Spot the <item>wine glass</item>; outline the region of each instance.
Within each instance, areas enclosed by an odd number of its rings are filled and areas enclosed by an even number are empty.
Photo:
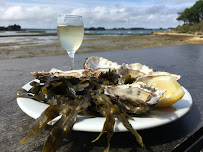
[[[66,50],[71,60],[71,70],[75,69],[74,68],[74,60],[75,52],[77,51],[81,44],[83,40],[84,34],[84,27],[82,17],[83,16],[71,15],[62,14],[58,16],[57,23],[57,32],[58,38],[60,42],[62,47]]]

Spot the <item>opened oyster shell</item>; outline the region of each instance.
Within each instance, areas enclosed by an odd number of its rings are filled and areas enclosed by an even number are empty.
[[[119,69],[120,67],[120,65],[118,63],[110,61],[102,57],[97,57],[91,56],[93,57],[89,57],[84,64],[84,68],[85,70],[87,69],[96,70],[105,71],[109,71],[109,69]]]
[[[113,71],[117,72],[115,71],[120,68],[120,65],[118,63],[110,61],[102,57],[97,57],[91,56],[93,57],[89,57],[84,64],[84,73],[86,76],[90,76],[93,77],[91,76],[98,78],[100,75],[105,73],[109,71]]]
[[[146,113],[150,111],[153,107],[153,106],[157,104],[158,100],[162,97],[165,90],[160,90],[151,86],[150,87],[145,84],[146,83],[139,82],[138,83],[134,83],[129,85],[107,86],[104,90],[105,91],[104,94],[108,95],[115,98],[119,105],[124,108],[127,112],[137,114]]]
[[[79,78],[83,77],[83,75],[82,71],[71,71],[73,72],[67,71],[62,71],[55,68],[52,69],[48,72],[41,71],[39,72],[32,72],[32,74],[36,79],[40,79],[40,77],[49,76],[62,77],[67,78],[72,77]]]
[[[123,63],[124,64],[120,65],[118,63],[110,61],[102,57],[96,57],[92,56],[94,57],[89,57],[86,61],[84,65],[84,73],[89,76],[99,77],[101,73],[105,73],[109,71],[114,71],[119,74],[119,75],[121,78],[119,82],[121,82],[118,84],[121,84],[125,82],[126,78],[130,76],[131,77],[136,79],[136,78],[153,72],[153,69],[151,69],[147,66],[140,63],[127,64]]]
[[[147,74],[149,74],[153,72],[153,69],[151,69],[147,66],[145,65],[143,65],[140,63],[127,64],[123,63],[121,67],[118,70],[118,72],[121,78],[120,81],[120,83],[128,83],[129,79],[133,79],[134,82],[138,77],[143,76]]]
[[[156,71],[157,72],[152,72],[148,74],[141,76],[137,78],[137,81],[140,81],[145,82],[146,79],[150,79],[154,77],[165,76],[171,76],[175,78],[177,80],[178,80],[182,77],[180,75],[172,74],[168,72]]]

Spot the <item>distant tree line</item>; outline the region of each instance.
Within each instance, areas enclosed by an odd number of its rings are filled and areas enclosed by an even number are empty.
[[[183,11],[178,13],[180,15],[177,18],[177,20],[185,22],[183,23],[185,24],[189,24],[187,23],[191,24],[198,23],[202,21],[203,21],[203,0],[198,0],[191,8],[187,8]]]
[[[105,28],[103,27],[94,28],[96,27],[91,27],[89,28],[85,28],[85,30],[105,30]]]
[[[2,26],[0,26],[0,31],[20,31],[21,30],[21,26],[19,25],[13,24],[15,25],[9,25],[8,27]]]

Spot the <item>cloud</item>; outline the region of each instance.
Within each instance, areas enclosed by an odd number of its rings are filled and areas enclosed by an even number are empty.
[[[24,8],[20,6],[12,6],[14,7],[9,7],[4,13],[2,16],[2,19],[5,20],[25,20],[44,19],[49,18],[56,13],[52,10],[52,9],[48,7],[49,8],[41,8],[37,6],[34,7]]]
[[[167,3],[180,4],[184,4],[188,3],[189,4],[193,3],[193,4],[198,0],[158,0],[158,2],[162,2],[166,3],[167,1]]]
[[[12,6],[2,10],[0,16],[0,20],[3,21],[1,24],[3,23],[14,24],[22,24],[22,26],[27,28],[30,27],[40,27],[47,26],[47,28],[49,24],[53,24],[55,20],[56,23],[57,16],[57,12],[53,9],[49,7],[45,7],[33,6],[29,7],[17,6]],[[53,26],[52,27],[53,29]]]
[[[99,6],[91,9],[85,8],[79,9],[75,9],[70,13],[73,14],[80,14],[80,12],[83,16],[84,20],[86,26],[108,26],[121,23],[127,21],[128,15],[127,10],[124,8],[115,8],[101,7]]]
[[[91,1],[86,1],[87,3],[78,0],[74,1],[70,1],[70,3],[60,0],[60,2],[56,4],[54,1],[40,1],[36,0],[31,4],[27,2],[23,3],[10,3],[0,0],[0,4],[4,4],[4,6],[0,5],[0,26],[8,24],[20,24],[24,28],[56,28],[56,22],[58,14],[65,13],[77,15],[82,15],[84,20],[85,27],[97,26],[103,26],[107,28],[120,27],[144,27],[149,28],[170,27],[174,27],[178,25],[176,19],[178,15],[177,13],[183,10],[182,0],[176,0],[182,5],[166,5],[163,0],[156,1],[161,3],[159,4],[149,3],[143,2],[139,2],[126,1],[125,3],[122,1],[105,1],[102,5],[100,0],[95,1],[89,5]],[[194,1],[190,0],[186,0],[187,4]],[[175,0],[170,1],[166,0],[171,3],[175,3]]]
[[[153,7],[141,8],[134,8],[130,7],[126,8],[104,7],[98,7],[91,9],[85,8],[79,9],[75,9],[70,13],[73,14],[83,14],[84,22],[85,20],[85,25],[89,27],[92,26],[103,26],[111,28],[115,27],[143,27],[152,28],[167,27],[176,26],[178,22],[175,19],[177,16],[178,9],[174,9],[163,6],[159,6],[155,7],[151,6]]]

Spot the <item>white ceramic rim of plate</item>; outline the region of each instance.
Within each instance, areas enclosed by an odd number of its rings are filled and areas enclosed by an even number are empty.
[[[185,94],[182,99],[181,99],[175,104],[172,107],[168,108],[160,109],[156,109],[151,111],[150,116],[142,117],[134,117],[134,120],[129,120],[134,129],[139,130],[147,129],[167,124],[173,121],[178,119],[187,113],[190,109],[192,105],[192,98],[189,92],[183,87],[182,87],[185,92]],[[98,117],[94,118],[81,116],[78,116],[76,122],[73,127],[73,130],[78,131],[97,132],[101,132],[105,121],[105,117]],[[49,105],[44,103],[39,102],[32,99],[19,97],[18,96],[17,101],[18,105],[24,113],[35,119],[37,119],[41,114]],[[116,121],[114,129],[115,132],[120,132],[129,131],[122,125],[124,124],[120,123],[116,118]],[[60,116],[57,117],[48,123],[50,124],[48,125],[53,125],[56,121],[60,119]],[[28,89],[30,88],[29,82],[23,86],[23,88]],[[81,70],[73,70],[76,71],[83,71]]]

